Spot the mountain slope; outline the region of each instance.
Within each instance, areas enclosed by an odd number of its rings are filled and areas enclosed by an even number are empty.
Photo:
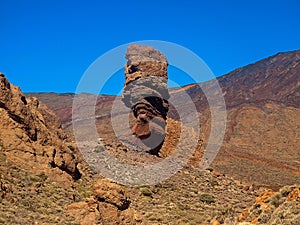
[[[283,185],[295,183],[299,179],[300,163],[299,145],[300,97],[300,50],[284,53],[280,53],[244,67],[235,70],[218,78],[226,103],[228,118],[224,143],[214,164],[219,170],[240,179],[247,181],[278,188]],[[170,90],[171,95],[185,108],[184,102],[180,100],[181,96],[180,92],[185,91],[191,96],[200,114],[202,137],[206,143],[210,128],[210,113],[205,95],[202,90],[213,93],[214,89],[209,81],[199,85],[194,84],[186,86],[182,89]],[[61,95],[42,93],[34,93],[38,98],[52,108],[63,121],[66,129],[71,127],[71,109],[72,95]],[[113,131],[110,126],[110,112],[115,96],[99,96],[96,108],[97,126],[100,133],[108,137],[113,135]],[[179,118],[172,107],[168,115],[174,118]],[[255,170],[252,168],[261,168]]]
[[[299,147],[300,139],[300,127],[299,123],[300,119],[300,50],[284,53],[280,53],[257,62],[235,70],[217,79],[222,90],[226,104],[227,110],[227,126],[224,143],[213,165],[221,171],[236,178],[260,185],[266,185],[276,189],[283,185],[297,183],[300,179],[300,151]],[[210,124],[208,104],[202,90],[206,92],[214,93],[214,88],[210,81],[199,85],[192,85],[184,87],[184,91],[190,94],[197,108],[206,122],[202,123],[202,130],[208,134]],[[180,89],[173,94],[180,97]]]
[[[129,208],[130,200],[125,188],[105,180],[94,173],[84,161],[80,153],[72,143],[70,138],[62,131],[60,122],[53,112],[49,109],[35,97],[26,97],[19,88],[9,83],[4,75],[0,72],[0,224],[7,224],[131,224],[143,224],[143,217],[134,218],[138,215]]]
[[[264,191],[264,185],[278,190],[281,186],[300,182],[300,156],[299,151],[300,135],[299,78],[299,51],[281,53],[245,67],[236,70],[218,79],[225,98],[228,116],[226,132],[224,142],[219,153],[212,166],[209,170],[201,172],[192,166],[197,164],[202,153],[195,155],[190,165],[169,179],[156,185],[129,189],[132,200],[132,207],[142,212],[147,224],[221,224],[235,224],[239,221],[255,222],[257,224],[277,224],[281,221],[288,221],[295,224],[299,219],[299,200],[297,196],[290,201],[285,190],[290,189],[289,193],[298,193],[296,189],[292,191],[296,186],[283,188],[279,193]],[[99,96],[96,106],[96,123],[98,131],[104,140],[105,146],[115,157],[133,164],[158,162],[162,159],[128,150],[122,146],[114,136],[114,132],[111,125],[110,111],[114,100],[120,97],[108,96]],[[209,134],[211,119],[206,99],[201,89],[210,92],[214,92],[210,81],[199,85],[194,84],[178,90],[170,90],[171,94],[180,102],[180,91],[187,91],[193,99],[199,112],[201,123],[201,150],[206,145]],[[72,94],[63,94],[31,93],[36,95],[58,114],[63,120],[65,130],[71,131]],[[88,199],[83,203],[72,205],[70,210],[75,214],[82,212],[87,220],[89,210],[80,211],[80,206],[94,203]],[[168,135],[171,140],[178,134],[175,129]],[[173,109],[168,116],[175,118],[179,117]],[[265,205],[268,205],[266,213],[262,210]],[[85,121],[83,116],[82,121],[83,128]],[[241,181],[227,177],[231,176]],[[90,104],[86,101],[83,106]],[[244,210],[241,215],[236,214]],[[254,196],[258,197],[254,202]]]
[[[290,52],[280,53],[246,66],[237,69],[227,74],[217,78],[225,99],[227,109],[235,108],[242,105],[249,104],[260,106],[269,103],[281,104],[284,106],[300,107],[300,50]],[[213,92],[210,80],[209,81],[196,86],[192,84],[185,87],[184,88],[193,98],[199,108],[203,110],[206,105],[206,100],[201,88],[208,92]]]

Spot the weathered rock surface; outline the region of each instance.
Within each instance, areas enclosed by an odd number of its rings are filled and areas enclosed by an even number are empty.
[[[75,155],[67,146],[64,141],[67,137],[61,129],[61,125],[59,119],[43,104],[34,97],[26,98],[19,88],[9,83],[4,75],[0,72],[0,141],[1,143],[0,148],[6,155],[11,160],[28,167],[31,167],[30,162],[37,162],[32,170],[38,173],[50,167],[53,168],[54,174],[66,176],[70,175],[74,179],[80,178],[80,173],[77,167],[78,162]]]
[[[126,79],[123,94],[123,101],[127,107],[131,108],[136,119],[136,121],[132,128],[132,133],[144,143],[146,147],[145,150],[155,154],[157,154],[163,143],[165,134],[166,118],[169,107],[168,102],[169,95],[167,87],[167,82],[168,78],[167,73],[167,69],[168,63],[165,56],[160,52],[148,46],[142,46],[134,44],[128,47],[126,55],[127,60],[127,64],[125,67],[125,75]]]
[[[93,195],[85,200],[86,201],[76,202],[68,206],[67,211],[69,215],[73,217],[83,225],[96,224],[112,224],[131,225],[144,224],[142,216],[135,211],[129,208],[130,202],[128,194],[124,187],[121,186],[104,179],[100,179],[94,184],[94,188]]]
[[[25,97],[19,88],[9,83],[3,74],[0,74],[0,224],[103,224],[107,225],[122,224],[143,224],[143,217],[129,208],[130,200],[126,188],[97,177],[83,160],[76,148],[70,143],[66,135],[61,129],[60,121],[49,109],[34,97]]]
[[[238,224],[242,224],[242,222],[248,222],[252,224],[260,224],[275,225],[280,224],[289,225],[300,224],[300,186],[285,186],[277,192],[270,190],[266,190],[259,196],[255,199],[255,203],[248,209],[241,213],[237,219]]]
[[[280,224],[289,225],[293,225],[300,224],[300,186],[292,185],[294,186],[286,186],[282,188],[277,192],[269,189],[263,191],[260,195],[255,198],[255,202],[252,206],[245,210],[239,215],[235,218],[233,217],[225,219],[223,225],[249,225],[253,224],[262,225],[276,225]],[[222,225],[216,219],[215,224]]]
[[[126,85],[133,81],[143,77],[152,76],[162,77],[163,78],[168,79],[167,73],[167,69],[168,63],[166,57],[160,52],[149,46],[144,46],[133,44],[128,46],[127,52],[126,54],[127,64],[125,68],[125,72],[126,78],[125,85]]]

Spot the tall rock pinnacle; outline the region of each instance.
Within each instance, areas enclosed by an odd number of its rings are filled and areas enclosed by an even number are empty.
[[[127,107],[131,108],[136,119],[131,131],[137,138],[139,138],[152,154],[157,154],[164,141],[167,115],[169,107],[168,101],[169,95],[167,87],[167,83],[168,79],[167,70],[168,63],[166,57],[160,52],[151,47],[133,44],[128,47],[126,55],[127,63],[125,67],[125,77],[126,79],[123,91],[123,101]]]

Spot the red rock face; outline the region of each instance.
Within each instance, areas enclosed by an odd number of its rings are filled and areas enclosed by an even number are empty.
[[[81,224],[109,224],[132,225],[144,225],[143,218],[139,213],[129,207],[130,203],[129,194],[127,190],[123,187],[104,179],[100,179],[94,184],[94,188],[93,195],[83,201],[79,202],[75,202],[67,206],[67,214],[72,217]]]
[[[131,108],[136,120],[132,128],[132,134],[141,140],[144,146],[142,147],[145,151],[149,151],[150,153],[157,154],[163,143],[165,132],[167,114],[169,107],[168,101],[169,95],[167,87],[167,82],[168,78],[167,73],[167,69],[168,63],[165,56],[160,52],[148,46],[142,46],[134,44],[128,47],[126,55],[127,63],[125,67],[125,75],[126,79],[123,91],[123,101],[127,107]]]
[[[61,124],[52,111],[51,111],[35,97],[26,98],[19,88],[9,83],[8,81],[2,73],[0,73],[0,139],[1,143],[0,150],[4,152],[9,159],[25,165],[30,168],[34,165],[40,165],[34,171],[38,172],[43,171],[50,171],[46,168],[50,166],[59,173],[63,173],[67,176],[69,175],[76,179],[80,178],[81,175],[77,167],[78,162],[76,157],[72,151],[65,145],[64,141],[67,136],[61,129]]]

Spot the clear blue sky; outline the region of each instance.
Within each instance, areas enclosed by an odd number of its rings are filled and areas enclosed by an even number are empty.
[[[21,87],[24,92],[74,92],[81,76],[91,63],[107,51],[122,44],[142,40],[162,40],[176,43],[190,49],[202,58],[212,70],[217,77],[234,69],[251,63],[279,52],[300,49],[300,0],[239,0],[233,1],[227,0],[193,0],[178,1],[174,0],[128,1],[54,0],[0,0],[1,19],[0,24],[0,69],[9,79],[13,83]],[[106,89],[105,93],[113,93],[124,84],[115,84]],[[183,79],[181,85],[190,82]]]

